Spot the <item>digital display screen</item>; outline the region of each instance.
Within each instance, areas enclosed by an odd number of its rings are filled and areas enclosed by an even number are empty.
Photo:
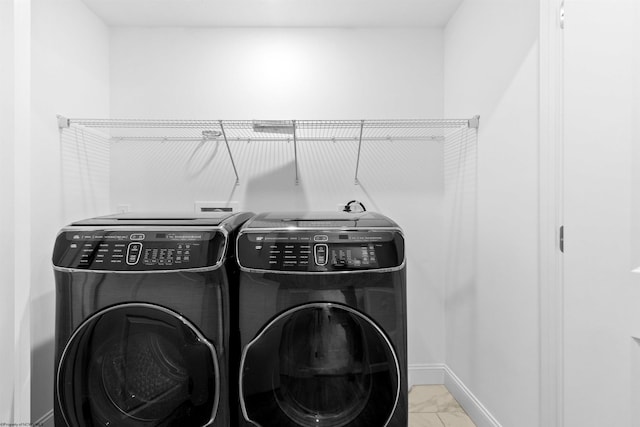
[[[353,246],[346,246],[338,245],[330,247],[330,263],[335,267],[350,267],[354,268],[363,267],[378,267],[374,244],[369,245]]]

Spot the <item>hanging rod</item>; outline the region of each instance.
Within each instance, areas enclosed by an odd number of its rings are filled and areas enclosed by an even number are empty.
[[[111,142],[125,142],[123,141],[133,142],[137,141],[142,142],[200,142],[204,140],[209,141],[215,141],[216,139],[197,137],[145,136],[116,136],[108,138]],[[384,137],[367,137],[366,141],[372,142],[395,141],[444,141],[445,137],[441,136],[415,137],[397,137],[388,136]],[[313,138],[309,137],[304,138],[296,137],[296,142],[360,142],[360,137],[317,137]],[[293,142],[294,138],[282,138],[238,137],[228,137],[227,141],[248,143],[257,142]],[[223,140],[222,137],[217,139]]]
[[[186,129],[194,128],[199,129],[213,128],[219,130],[221,123],[225,128],[237,131],[248,131],[255,133],[291,134],[294,121],[274,120],[162,120],[140,119],[103,119],[69,118],[58,116],[58,128],[66,128],[73,124],[94,128],[116,129],[114,128],[138,128],[145,129],[149,128]],[[365,129],[389,129],[402,130],[413,129],[415,133],[420,130],[466,127],[477,128],[479,124],[479,115],[469,119],[418,119],[368,120],[295,120],[297,130],[320,130],[359,129],[362,123]]]

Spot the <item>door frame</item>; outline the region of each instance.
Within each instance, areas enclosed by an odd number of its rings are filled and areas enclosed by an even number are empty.
[[[540,426],[551,427],[562,427],[564,423],[563,407],[564,402],[564,294],[562,245],[563,203],[563,54],[564,0],[540,0],[539,61],[539,241],[539,267],[540,381],[539,385],[540,399]]]

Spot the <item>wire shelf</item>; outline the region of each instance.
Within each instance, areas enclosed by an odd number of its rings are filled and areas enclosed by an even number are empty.
[[[325,142],[355,141],[358,145],[358,154],[355,171],[355,181],[358,182],[358,173],[362,143],[372,141],[443,141],[450,135],[469,129],[475,131],[479,125],[479,115],[469,119],[425,119],[403,120],[158,120],[136,119],[101,119],[69,118],[58,116],[58,125],[62,132],[68,128],[88,128],[100,130],[106,134],[111,142],[126,141],[195,142],[224,141],[238,184],[239,178],[233,155],[229,145],[229,141],[258,142],[284,141],[293,143],[295,161],[296,183],[298,183],[298,169],[297,144],[306,141]]]

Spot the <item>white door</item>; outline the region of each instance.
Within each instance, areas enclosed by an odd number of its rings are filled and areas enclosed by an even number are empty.
[[[640,274],[632,271],[640,267],[640,7],[638,0],[566,0],[564,38],[564,250],[564,427],[640,426]]]

